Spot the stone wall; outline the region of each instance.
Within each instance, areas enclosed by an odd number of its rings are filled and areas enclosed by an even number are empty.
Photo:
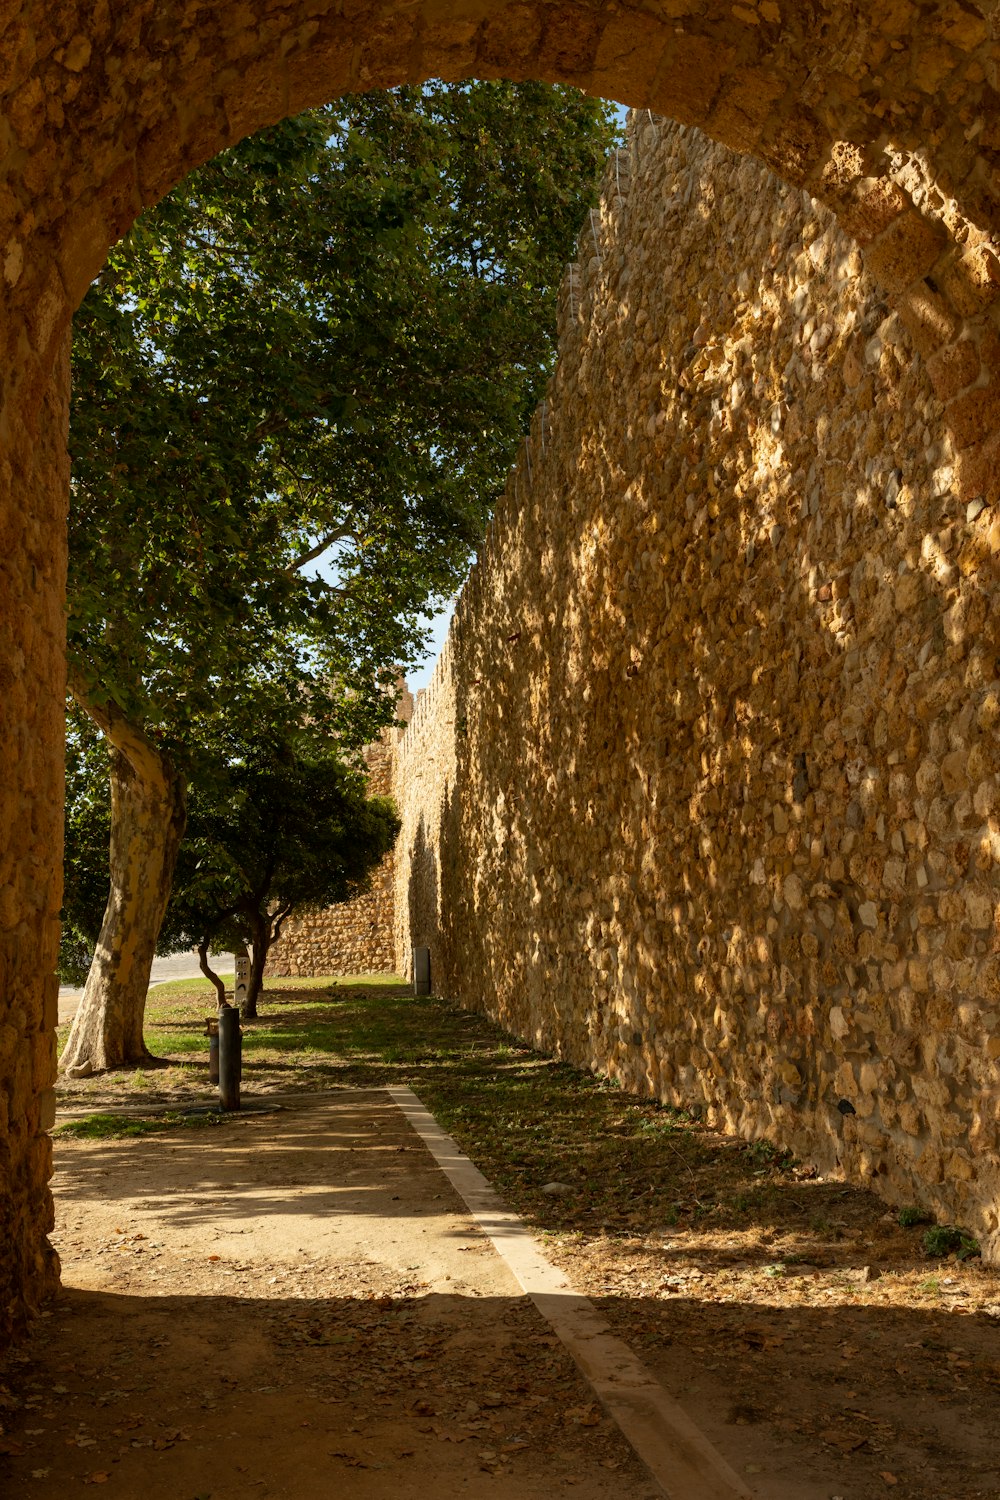
[[[403,968],[413,942],[430,944],[434,988],[561,1055],[675,1105],[697,1105],[726,1129],[778,1139],[822,1166],[874,1184],[893,1202],[919,1201],[989,1239],[997,1230],[1000,1021],[1000,613],[996,608],[1000,522],[980,498],[959,498],[942,404],[966,378],[962,349],[923,362],[829,213],[752,161],[642,113],[562,289],[560,366],[463,595],[433,683],[397,750],[396,793],[404,823],[396,864],[396,947]]]
[[[373,877],[371,891],[355,900],[318,912],[306,914],[289,921],[269,955],[265,972],[268,977],[310,975],[339,976],[395,972],[395,954],[392,940],[394,876],[393,861],[390,854]]]
[[[336,976],[395,972],[393,917],[395,874],[393,853],[389,853],[372,877],[370,890],[352,901],[292,918],[285,924],[280,939],[271,950],[265,972],[267,976],[329,975]],[[369,795],[384,796],[393,794],[393,758],[398,731],[386,730],[380,742],[366,749]],[[409,722],[414,700],[402,680],[397,711],[400,721]]]
[[[0,392],[33,387],[39,406],[33,421],[0,421],[6,448],[0,456],[0,1347],[58,1282],[58,1259],[45,1238],[54,1219],[47,1185],[53,1157],[48,1132],[54,1121],[55,1034],[59,984],[54,973],[59,934],[62,866],[52,860],[62,841],[61,769],[64,726],[65,556],[64,517],[68,478],[66,403],[69,381],[66,340],[49,390],[33,359],[18,367],[1,331]],[[38,307],[40,325],[47,309]]]

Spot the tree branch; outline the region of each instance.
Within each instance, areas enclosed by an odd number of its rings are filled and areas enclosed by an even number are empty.
[[[289,903],[284,910],[275,915],[273,919],[272,932],[272,943],[277,943],[279,939],[285,921],[294,909],[294,903]]]
[[[204,931],[197,949],[199,956],[199,965],[203,973],[210,981],[216,989],[219,1009],[226,1008],[230,1005],[225,996],[224,983],[208,963],[208,947],[213,936],[223,924],[237,914],[238,908],[234,906],[221,911],[208,925]]]
[[[285,569],[286,574],[291,575],[322,554],[332,545],[341,540],[355,535],[353,528],[345,525],[335,529],[325,535],[314,545],[301,555]]]
[[[225,987],[221,978],[210,966],[208,962],[208,947],[211,934],[219,924],[215,924],[203,937],[201,942],[198,946],[199,964],[203,973],[215,987],[217,995],[217,1006],[219,1010],[230,1007],[225,995]]]

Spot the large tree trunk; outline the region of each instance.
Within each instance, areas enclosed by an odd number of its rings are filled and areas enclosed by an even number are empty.
[[[61,1063],[64,1073],[77,1077],[150,1059],[143,1037],[143,1016],[153,958],[171,889],[178,850],[186,822],[186,782],[167,757],[107,707],[99,715],[89,704],[85,705],[111,740],[111,791],[110,892],[94,959]]]
[[[268,926],[258,920],[253,920],[253,938],[251,946],[251,965],[246,998],[242,1011],[243,1019],[256,1019],[258,1015],[258,1000],[263,988],[264,969],[271,942]]]

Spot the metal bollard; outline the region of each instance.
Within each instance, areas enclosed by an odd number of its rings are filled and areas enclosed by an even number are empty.
[[[415,996],[429,996],[431,992],[430,951],[427,946],[413,947],[413,958],[414,992]]]
[[[228,1006],[219,1012],[219,1091],[221,1108],[228,1111],[240,1109],[241,1045],[240,1016],[236,1007]]]

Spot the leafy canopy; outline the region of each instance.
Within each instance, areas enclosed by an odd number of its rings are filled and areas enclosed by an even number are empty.
[[[282,672],[338,685],[324,708],[342,743],[362,743],[393,712],[376,685],[412,658],[420,643],[419,615],[429,600],[451,593],[469,560],[552,362],[556,290],[614,130],[606,107],[571,90],[507,82],[443,84],[349,97],[253,136],[193,174],[119,245],[82,306],[75,325],[69,641],[73,684],[82,701],[104,696],[175,754],[188,757],[224,686]],[[320,554],[327,559],[326,577],[311,566]]]
[[[195,783],[199,798],[228,785],[227,736],[267,730],[276,741],[333,742],[344,755],[374,739],[396,710],[388,685],[421,647],[421,612],[460,580],[552,364],[557,287],[615,132],[610,110],[572,90],[503,82],[444,84],[347,98],[262,132],[192,174],[118,245],[77,315],[74,334],[68,642],[73,697],[89,713],[110,707]],[[107,888],[107,756],[80,719],[71,720],[64,959],[81,967],[99,933]]]

